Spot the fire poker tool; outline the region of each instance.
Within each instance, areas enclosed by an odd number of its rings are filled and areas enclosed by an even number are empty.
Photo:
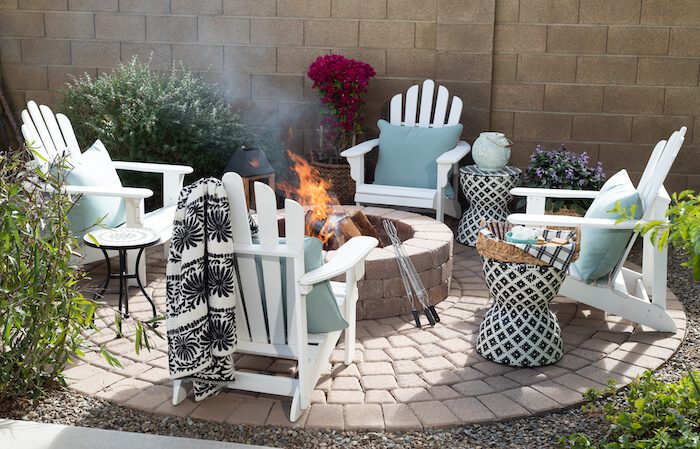
[[[397,256],[397,261],[404,285],[407,292],[407,297],[411,302],[413,315],[419,328],[420,326],[419,312],[415,309],[413,301],[414,294],[423,307],[423,311],[431,326],[440,321],[440,319],[434,307],[430,303],[427,293],[413,264],[406,252],[398,236],[397,230],[392,222],[388,220],[383,220],[383,225],[395,251]]]

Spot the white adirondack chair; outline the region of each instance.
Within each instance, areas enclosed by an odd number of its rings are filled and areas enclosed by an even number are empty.
[[[193,169],[187,166],[135,162],[113,161],[114,167],[118,170],[125,170],[149,173],[163,173],[163,207],[145,214],[144,199],[153,196],[151,189],[123,187],[119,188],[82,186],[65,186],[65,192],[70,195],[104,196],[121,198],[126,204],[126,227],[146,227],[155,230],[161,237],[161,243],[167,245],[171,238],[174,214],[179,194],[186,174],[192,173]],[[50,108],[44,105],[39,106],[33,101],[28,101],[27,108],[21,112],[22,124],[21,128],[25,141],[33,148],[35,161],[44,171],[48,170],[50,162],[60,155],[64,155],[69,159],[73,157],[80,157],[81,150],[70,121],[64,114],[54,114]],[[82,249],[83,263],[88,263],[103,259],[101,251],[85,246]],[[127,261],[131,274],[135,270],[136,252],[127,255]],[[139,266],[141,279],[146,279],[146,268],[144,263]],[[82,237],[77,240],[82,243]]]
[[[662,332],[675,332],[676,325],[666,309],[667,275],[667,249],[658,250],[648,235],[643,236],[643,256],[641,273],[623,266],[639,233],[634,233],[624,253],[608,280],[600,280],[596,283],[588,284],[582,281],[571,270],[560,290],[560,294]],[[627,221],[616,225],[614,219],[602,219],[544,215],[546,198],[568,198],[573,199],[596,198],[598,191],[586,191],[528,188],[517,188],[510,190],[513,195],[527,197],[526,214],[513,214],[508,217],[509,222],[530,226],[577,226],[608,229],[632,229],[639,223],[654,220],[666,220],[665,214],[671,201],[663,183],[683,143],[687,127],[683,127],[678,131],[674,132],[668,141],[661,140],[654,149],[637,187],[644,209],[643,217],[637,221]]]
[[[362,203],[392,205],[435,210],[437,219],[443,222],[445,214],[455,217],[461,217],[461,210],[458,200],[458,162],[471,151],[471,146],[465,141],[459,141],[454,149],[443,154],[437,160],[437,188],[433,189],[383,185],[365,183],[364,156],[378,146],[379,139],[375,138],[361,143],[342,152],[341,156],[347,158],[351,168],[351,176],[356,183],[355,201],[358,205]],[[415,85],[409,88],[405,95],[405,109],[404,105],[404,95],[398,94],[393,97],[390,103],[390,123],[394,125],[425,127],[441,127],[460,124],[463,101],[457,96],[452,97],[449,114],[447,112],[450,99],[448,90],[443,86],[438,86],[436,98],[434,98],[435,84],[433,80],[425,80],[420,91],[420,109],[419,105],[419,86]],[[444,195],[444,188],[448,183],[449,169],[453,169],[453,183],[454,198],[450,199]]]
[[[343,331],[312,335],[307,331],[305,295],[309,293],[315,284],[345,274],[346,283],[331,282],[332,289],[344,318],[350,325],[345,331],[344,364],[352,363],[355,347],[355,310],[358,294],[356,282],[364,276],[365,258],[378,243],[376,239],[369,237],[354,237],[341,247],[333,259],[319,268],[304,274],[304,210],[296,201],[285,199],[285,241],[281,244],[278,233],[276,195],[268,185],[258,182],[254,184],[259,231],[259,243],[252,243],[248,220],[246,198],[241,177],[233,172],[224,174],[223,180],[231,208],[231,223],[238,270],[236,329],[238,341],[236,352],[278,358],[296,360],[298,364],[298,378],[283,377],[276,375],[237,371],[235,381],[227,385],[228,388],[292,397],[290,420],[295,422],[310,403],[310,396]],[[187,391],[182,381],[176,380],[173,385],[173,405],[179,404],[186,397]],[[262,272],[258,272],[254,256],[262,256]],[[260,290],[259,275],[264,281],[264,296]],[[286,271],[282,271],[280,261],[286,257]],[[285,323],[283,310],[286,306],[287,318]],[[263,311],[263,300],[267,316]]]

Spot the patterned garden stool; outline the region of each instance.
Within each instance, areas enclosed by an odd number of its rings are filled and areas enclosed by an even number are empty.
[[[508,215],[507,206],[512,197],[510,193],[511,189],[517,186],[522,172],[518,167],[508,166],[499,171],[483,171],[475,165],[470,165],[459,168],[461,189],[469,203],[469,207],[464,213],[459,223],[456,241],[473,247],[476,243],[478,233],[481,228],[480,224],[482,220],[505,221]]]
[[[568,265],[578,256],[576,232],[568,231],[543,230],[545,238],[561,237],[570,239],[568,245],[518,245],[506,243],[497,238],[485,238],[490,233],[482,231],[478,236],[477,248],[483,259],[483,267],[486,283],[494,302],[493,306],[488,310],[480,326],[476,349],[483,356],[492,361],[518,367],[535,367],[557,362],[563,356],[561,331],[555,315],[549,309],[548,305],[558,292],[567,274]]]

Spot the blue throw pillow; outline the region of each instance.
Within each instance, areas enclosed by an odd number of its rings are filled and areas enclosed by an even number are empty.
[[[615,229],[600,229],[583,227],[581,231],[581,244],[579,257],[572,267],[573,271],[585,282],[592,282],[610,275],[620,260],[633,234],[633,230]],[[586,218],[598,218],[619,219],[618,215],[610,210],[614,209],[618,201],[623,208],[629,210],[632,205],[636,205],[635,218],[640,218],[643,214],[643,207],[637,191],[632,183],[626,170],[622,170],[607,180],[585,215]]]
[[[348,328],[348,324],[343,318],[338,306],[329,281],[324,281],[315,285],[310,293],[306,296],[307,312],[307,330],[312,333],[324,333]],[[322,242],[316,237],[305,237],[304,244],[304,252],[305,272],[311,271],[323,265]],[[255,256],[256,267],[258,271],[258,280],[261,293],[264,297],[264,283],[262,277],[262,260],[261,256]],[[281,258],[282,288],[283,294],[286,294],[286,258]],[[266,301],[263,301],[263,313],[267,315]],[[283,312],[286,319],[289,315],[286,308]],[[254,237],[254,243],[258,243],[258,239]],[[285,239],[280,239],[281,243]],[[286,297],[284,303],[286,306]]]
[[[397,186],[425,188],[437,188],[437,168],[436,159],[442,154],[455,148],[463,129],[461,124],[439,128],[424,128],[413,126],[399,126],[393,125],[384,120],[378,120],[378,126],[380,131],[378,160],[375,171],[375,184]],[[445,193],[449,198],[451,189],[449,183],[445,188]]]
[[[100,140],[96,140],[94,144],[78,157],[70,158],[66,164],[71,166],[66,168],[65,181],[66,185],[79,186],[112,187],[123,187],[120,179],[112,163],[111,157]],[[96,196],[81,196],[68,214],[71,231],[76,235],[81,235],[99,228],[94,225],[101,219],[100,227],[116,227],[126,222],[126,207],[124,201],[119,197]]]

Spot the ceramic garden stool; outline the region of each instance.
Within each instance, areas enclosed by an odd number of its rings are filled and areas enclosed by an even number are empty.
[[[112,229],[101,229],[85,235],[83,239],[87,246],[100,249],[104,256],[107,266],[107,279],[100,292],[95,296],[102,296],[106,291],[111,279],[119,279],[119,298],[118,309],[126,319],[129,315],[128,279],[135,279],[139,288],[152,307],[153,317],[157,315],[155,303],[147,293],[140,278],[138,267],[145,249],[160,242],[160,236],[156,231],[146,228],[131,228],[124,227]],[[138,250],[134,273],[128,273],[126,259],[128,250]],[[119,269],[118,273],[112,273],[111,265],[108,250],[118,251]]]
[[[485,257],[482,262],[486,283],[495,304],[488,310],[480,326],[477,342],[477,352],[491,361],[519,367],[534,367],[555,363],[563,356],[561,331],[556,317],[549,309],[548,304],[557,294],[566,276],[567,271],[550,266],[544,266],[519,263],[503,262]]]
[[[505,221],[509,213],[507,207],[512,197],[510,193],[511,189],[518,185],[522,172],[518,167],[506,166],[503,170],[495,171],[483,171],[475,165],[470,165],[459,168],[460,183],[462,190],[469,203],[469,207],[464,213],[459,223],[456,240],[460,243],[472,246],[476,244],[477,235],[480,229],[482,220]]]

